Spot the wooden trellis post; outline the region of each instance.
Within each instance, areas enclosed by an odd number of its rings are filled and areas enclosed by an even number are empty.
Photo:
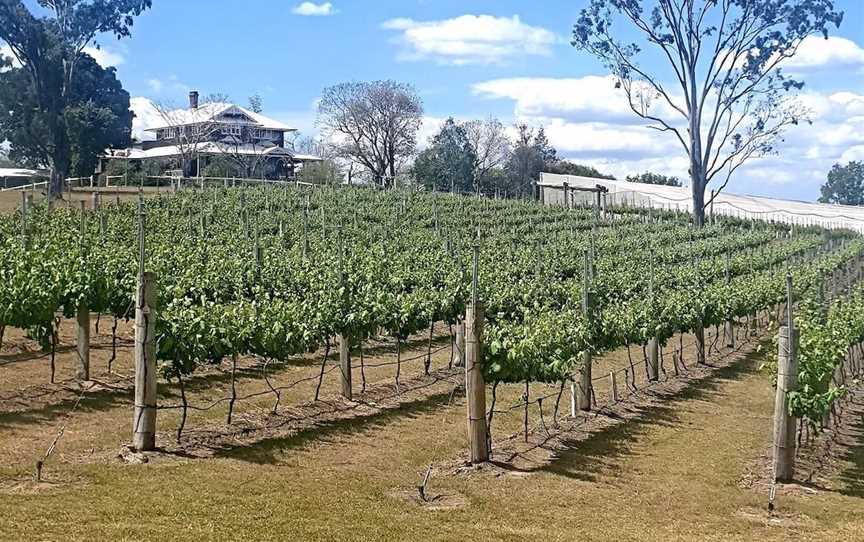
[[[29,200],[28,196],[26,192],[22,191],[21,194],[22,198],[21,209],[21,227],[22,234],[26,239],[27,231],[27,223],[29,208]]]
[[[452,365],[456,367],[463,367],[465,363],[466,335],[465,328],[465,321],[460,318],[455,327],[455,342],[453,350],[453,354]]]
[[[484,316],[484,306],[478,299],[477,289],[478,277],[479,246],[474,246],[472,299],[466,310],[465,327],[466,342],[465,371],[465,381],[467,401],[470,459],[472,463],[481,463],[489,460],[489,452],[486,416],[485,383],[482,371],[482,339]]]
[[[787,283],[788,309],[787,326],[780,326],[778,346],[778,370],[774,418],[773,475],[775,481],[780,480],[792,480],[794,476],[794,467],[796,444],[795,440],[796,418],[790,415],[788,408],[787,394],[794,389],[797,383],[797,356],[799,336],[798,331],[794,326],[794,321],[792,313],[792,280],[791,275],[787,275]]]
[[[724,333],[726,340],[726,346],[730,348],[734,348],[735,344],[734,331],[735,333],[734,320],[730,316],[724,323]],[[728,287],[731,283],[730,253],[727,250],[725,257],[725,280]]]
[[[588,348],[582,354],[582,365],[579,371],[578,378],[578,382],[571,383],[571,415],[575,416],[578,410],[586,411],[590,411],[592,407],[592,354]],[[590,264],[588,251],[586,251],[584,257],[582,310],[586,319],[591,320],[591,312],[592,300],[590,292]]]
[[[349,336],[345,334],[339,334],[337,338],[339,349],[342,396],[349,400],[353,400],[352,385],[352,371],[350,350],[351,340]]]
[[[704,329],[702,320],[700,319],[696,324],[694,332],[696,343],[697,364],[704,365],[706,362],[706,349],[705,344]]]
[[[77,358],[75,368],[75,376],[78,381],[83,382],[89,380],[90,356],[90,318],[89,307],[86,299],[82,296],[76,308],[77,334],[76,340],[77,354]],[[87,230],[85,201],[80,201],[80,249],[82,257],[87,253],[86,236]]]
[[[133,447],[139,451],[149,451],[155,448],[156,411],[157,399],[157,375],[155,337],[157,290],[157,279],[155,273],[145,273],[145,217],[143,197],[139,195],[139,216],[138,227],[139,263],[135,318],[135,344],[134,348],[135,378],[133,425]]]
[[[157,294],[157,283],[156,274],[145,272],[139,281],[136,305],[135,334],[135,396],[133,426],[133,447],[139,451],[153,450],[155,446],[157,375],[155,340],[155,313]]]
[[[650,338],[647,345],[648,378],[650,382],[659,380],[659,342],[656,335]],[[649,265],[649,298],[651,305],[653,318],[653,310],[655,306],[654,299],[654,256],[652,250],[649,255],[650,260]]]

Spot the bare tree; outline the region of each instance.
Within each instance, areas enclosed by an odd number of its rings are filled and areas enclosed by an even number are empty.
[[[296,152],[321,158],[321,162],[312,162],[304,163],[298,175],[301,180],[317,184],[340,184],[346,177],[345,173],[347,169],[349,184],[353,164],[339,158],[335,153],[335,149],[321,140],[308,136],[302,136],[297,139],[294,147]]]
[[[482,185],[487,184],[491,173],[495,169],[502,168],[509,158],[511,150],[511,143],[504,126],[498,119],[491,117],[484,120],[473,120],[462,124],[470,146],[474,154],[473,176],[475,185],[475,190]]]
[[[213,143],[221,152],[241,173],[242,177],[251,178],[259,176],[263,178],[265,174],[264,165],[268,156],[263,152],[272,146],[261,143],[250,131],[256,128],[244,127],[240,135],[231,134],[215,138]]]
[[[252,112],[257,113],[263,113],[263,101],[260,95],[257,93],[249,97],[248,102],[249,108]]]
[[[325,89],[319,102],[318,123],[338,157],[358,163],[370,173],[374,182],[383,186],[392,186],[398,171],[416,151],[417,132],[420,126],[423,112],[421,100],[412,86],[389,81],[376,81],[357,83],[342,83]]]
[[[185,109],[177,108],[169,103],[161,103],[153,102],[154,107],[162,119],[164,126],[159,130],[166,130],[162,137],[172,140],[180,155],[181,162],[180,166],[184,176],[191,175],[192,165],[199,156],[199,152],[203,146],[214,139],[220,133],[222,128],[219,123],[213,122],[208,105],[203,103],[203,107]]]
[[[733,173],[749,159],[772,153],[786,128],[806,118],[806,111],[786,93],[802,88],[803,83],[787,78],[781,69],[783,62],[793,56],[804,39],[813,34],[826,34],[829,24],[839,26],[843,15],[834,11],[833,0],[592,0],[582,12],[573,32],[573,45],[589,52],[603,61],[625,93],[631,110],[656,130],[673,134],[688,156],[695,225],[704,224],[706,186],[716,178],[722,180],[716,194],[727,185]],[[642,38],[641,43],[621,41],[612,34],[613,23],[620,19],[627,25],[620,36],[634,34]],[[641,65],[636,58],[645,48],[643,43],[661,59],[650,68]]]

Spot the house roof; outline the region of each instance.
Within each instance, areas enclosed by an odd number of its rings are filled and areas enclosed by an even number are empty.
[[[289,149],[277,146],[265,147],[250,144],[238,145],[210,142],[199,144],[196,150],[197,154],[218,155],[235,155],[239,154],[244,155],[279,156],[290,158],[296,162],[322,161],[321,157],[297,153]],[[135,148],[120,150],[108,150],[103,157],[105,158],[137,160],[163,158],[183,155],[182,149],[175,145],[155,147],[145,150]]]
[[[145,131],[154,131],[165,128],[209,122],[222,122],[217,118],[232,110],[240,113],[249,118],[249,124],[262,128],[280,131],[296,131],[296,129],[273,119],[231,103],[217,102],[203,104],[195,109],[179,109],[167,111],[163,114],[163,122],[159,125],[145,129]]]

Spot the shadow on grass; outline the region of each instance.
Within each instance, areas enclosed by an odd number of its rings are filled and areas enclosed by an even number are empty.
[[[718,369],[703,378],[685,383],[685,388],[678,391],[656,392],[651,394],[657,399],[663,400],[663,404],[639,405],[630,405],[626,419],[618,418],[614,423],[583,439],[573,438],[561,440],[562,448],[550,462],[528,470],[540,470],[583,481],[596,482],[599,475],[613,473],[620,470],[619,458],[633,453],[632,444],[642,438],[654,427],[661,425],[668,427],[683,427],[679,413],[680,403],[691,400],[708,400],[723,394],[722,385],[724,381],[735,379],[758,371],[759,361],[762,355],[754,352]]]
[[[280,455],[287,450],[301,448],[312,442],[319,443],[336,443],[339,439],[349,436],[367,433],[383,427],[395,419],[408,420],[433,411],[449,404],[453,392],[442,392],[411,401],[395,404],[367,414],[361,414],[333,420],[324,420],[307,427],[300,428],[296,433],[286,436],[265,438],[256,442],[222,446],[213,453],[217,457],[225,457],[260,464],[276,464],[281,462]]]
[[[58,389],[57,392],[70,395],[61,401],[35,409],[0,413],[0,429],[5,429],[23,425],[53,422],[69,414],[72,408],[78,401],[78,395],[70,390]],[[132,401],[133,391],[131,388],[127,390],[106,389],[88,393],[83,397],[75,410],[75,413],[97,412],[108,410],[122,406],[130,406]]]
[[[59,385],[36,385],[20,391],[20,402],[33,401],[36,405],[5,412],[0,411],[0,428],[16,425],[52,421],[66,414],[78,401],[79,392]],[[133,393],[132,382],[113,384],[107,389],[86,394],[76,411],[97,411],[110,409],[129,401]],[[194,393],[208,390],[216,386],[231,383],[231,370],[220,370],[216,364],[202,366],[206,370],[185,379],[186,393]],[[324,349],[320,351],[283,361],[273,361],[267,367],[267,374],[273,378],[298,367],[317,368],[323,359]],[[416,361],[426,354],[428,338],[402,342],[403,357]],[[263,361],[252,366],[238,367],[236,374],[237,384],[241,385],[243,381],[264,381]],[[169,383],[159,381],[159,402],[179,399],[179,389],[175,381]],[[364,351],[368,364],[372,357],[392,351],[395,363],[395,344],[377,346]],[[433,349],[449,342],[449,335],[433,338]],[[338,352],[335,347],[330,350],[327,360],[328,365],[338,361]],[[51,395],[63,396],[55,401],[50,399]],[[11,395],[6,401],[14,402],[17,398]],[[36,391],[28,396],[25,392]],[[311,377],[307,374],[303,379]],[[403,358],[403,363],[409,362]]]
[[[864,498],[864,397],[856,396],[847,408],[850,408],[855,419],[855,423],[850,423],[843,436],[845,440],[856,443],[846,449],[843,459],[849,462],[850,466],[843,470],[838,477],[844,486],[838,491],[842,494],[855,497]]]

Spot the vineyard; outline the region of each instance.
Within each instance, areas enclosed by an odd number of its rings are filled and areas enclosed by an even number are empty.
[[[71,321],[77,328],[73,379],[86,383],[97,378],[90,362],[92,318],[111,331],[106,373],[114,376],[108,394],[135,391],[135,428],[150,413],[170,420],[154,437],[161,449],[187,452],[203,440],[190,415],[209,427],[242,427],[229,438],[252,430],[246,415],[258,408],[267,427],[273,416],[287,417],[314,436],[316,426],[305,418],[334,421],[351,415],[351,408],[388,408],[398,416],[406,397],[435,391],[452,403],[455,392],[468,393],[471,457],[503,451],[518,436],[526,442],[539,431],[528,420],[538,411],[542,429],[603,406],[675,375],[708,366],[712,356],[774,337],[791,312],[800,335],[798,385],[789,393],[789,412],[802,421],[797,430],[818,433],[846,390],[844,369],[860,374],[860,344],[864,336],[864,291],[854,284],[861,278],[864,241],[852,233],[721,217],[708,226],[693,229],[687,214],[626,207],[564,209],[527,202],[401,191],[384,192],[355,188],[280,188],[233,189],[218,187],[183,191],[127,202],[52,209],[29,205],[0,219],[0,343],[15,328],[42,347],[49,381],[61,380],[54,362],[63,341],[61,329]],[[154,360],[162,388],[169,386],[178,393],[138,395],[137,388],[149,377],[117,356],[129,344],[131,320],[136,319],[135,358]],[[263,376],[259,387],[238,391],[252,373]],[[223,425],[208,414],[217,410],[228,415]],[[111,435],[117,446],[129,441],[128,434]],[[56,438],[36,469],[55,449]]]

